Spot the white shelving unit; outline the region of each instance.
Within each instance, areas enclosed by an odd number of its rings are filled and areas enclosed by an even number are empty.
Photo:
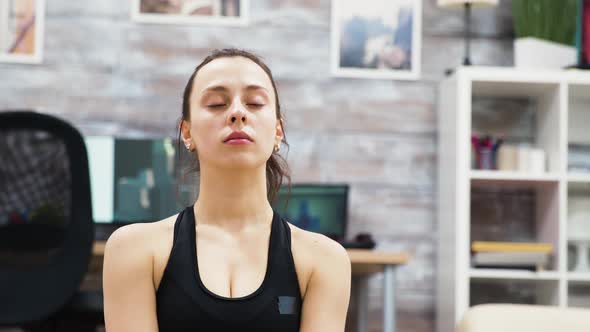
[[[570,282],[590,283],[590,273],[587,272],[585,273],[570,272],[567,277]]]
[[[550,271],[543,271],[539,272],[531,271],[514,270],[494,269],[471,268],[469,276],[473,279],[510,280],[510,279],[521,280],[559,280],[560,275],[556,272]]]
[[[437,299],[437,332],[451,332],[468,308],[472,305],[470,295],[473,288],[480,292],[487,283],[514,283],[531,287],[537,290],[536,303],[565,307],[569,305],[590,305],[590,273],[568,272],[568,217],[567,210],[570,185],[587,186],[587,194],[590,199],[590,173],[568,173],[568,143],[590,144],[590,74],[577,71],[520,70],[512,68],[482,67],[462,67],[440,83],[439,107],[438,225],[439,233]],[[471,266],[470,254],[471,234],[471,199],[472,189],[481,187],[524,188],[534,193],[534,236],[538,242],[552,243],[554,247],[554,259],[547,270],[538,272],[532,271],[475,268]],[[546,172],[541,174],[471,169],[472,103],[479,97],[499,99],[506,98],[526,98],[534,103],[534,136],[532,144],[546,152]],[[588,287],[588,301],[577,292],[569,294],[576,287]]]
[[[493,184],[521,184],[528,183],[547,184],[556,183],[559,181],[560,175],[556,173],[536,174],[529,174],[524,172],[506,171],[482,170],[470,170],[470,176],[472,183]]]
[[[586,183],[590,183],[590,174],[584,174],[574,173],[570,173],[568,176],[568,180],[569,182]]]

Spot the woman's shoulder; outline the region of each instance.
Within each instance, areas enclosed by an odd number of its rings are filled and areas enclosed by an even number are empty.
[[[153,271],[153,265],[154,259],[162,255],[162,251],[171,246],[174,225],[177,215],[175,215],[159,221],[147,223],[135,223],[123,226],[119,228],[111,234],[106,243],[105,248],[105,264],[109,261],[115,261],[116,265],[127,266],[131,269],[148,269]],[[151,266],[138,266],[138,264],[149,264]],[[169,238],[170,245],[167,243]]]
[[[159,238],[173,232],[174,224],[177,215],[174,215],[159,221],[147,223],[134,223],[123,226],[119,228],[108,237],[105,250],[109,249],[125,249],[136,248],[139,250],[149,250],[152,244],[160,242]]]
[[[304,230],[290,223],[289,224],[291,230],[293,246],[314,254],[320,254],[320,259],[326,256],[331,258],[338,257],[348,257],[345,249],[337,242],[322,234]]]
[[[156,295],[157,285],[154,276],[156,269],[155,259],[156,243],[167,231],[172,223],[171,218],[156,222],[141,224],[131,224],[117,229],[109,238],[106,243],[103,263],[103,279],[104,309],[107,328],[114,325],[118,326],[121,330],[128,330],[131,325],[137,325],[136,316],[141,316],[143,326],[138,328],[144,330],[157,331],[156,317],[152,314],[156,305]]]
[[[345,249],[337,242],[321,234],[304,230],[289,223],[291,231],[292,247],[293,256],[298,274],[304,276],[304,289],[306,290],[312,275],[316,275],[331,274],[331,271],[337,270],[339,271],[346,270],[350,271],[350,259]]]

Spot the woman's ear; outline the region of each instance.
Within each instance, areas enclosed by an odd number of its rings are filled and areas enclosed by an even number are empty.
[[[189,122],[185,120],[181,120],[180,127],[181,125],[181,130],[183,143],[187,149],[187,150],[192,151],[193,149],[193,145],[191,137],[190,128],[190,124]]]
[[[284,122],[283,122],[282,118],[281,118],[277,121],[275,137],[276,135],[276,140],[280,145],[280,142],[282,142],[284,136],[283,127]]]

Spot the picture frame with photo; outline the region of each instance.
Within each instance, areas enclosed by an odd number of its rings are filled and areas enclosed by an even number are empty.
[[[40,64],[43,59],[44,29],[45,9],[45,0],[2,0],[0,3],[0,62],[9,63]]]
[[[332,1],[331,36],[331,72],[333,76],[341,77],[410,80],[416,80],[420,78],[421,64],[422,0],[368,0],[364,1],[348,0]]]
[[[244,26],[248,24],[249,18],[249,0],[131,0],[131,17],[132,21],[143,23],[174,24],[197,24],[231,26]]]

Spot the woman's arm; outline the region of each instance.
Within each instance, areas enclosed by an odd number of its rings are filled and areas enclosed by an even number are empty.
[[[343,246],[325,237],[313,241],[312,249],[314,253],[313,269],[309,279],[303,302],[301,325],[300,332],[313,332],[317,331],[328,332],[343,332],[345,328],[346,318],[349,302],[351,283],[351,265],[349,257]]]
[[[158,332],[158,327],[156,314],[155,293],[153,278],[153,255],[145,240],[149,238],[146,232],[146,225],[132,224],[121,228],[114,232],[108,240],[105,249],[103,268],[103,283],[105,326],[107,332]]]

